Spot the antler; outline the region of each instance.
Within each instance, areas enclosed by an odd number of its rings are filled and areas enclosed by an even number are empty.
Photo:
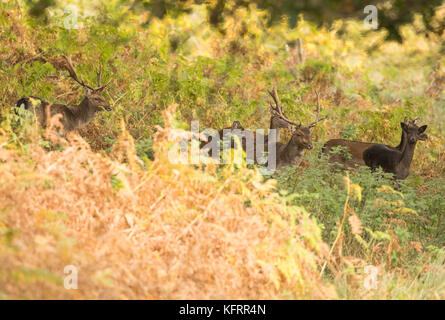
[[[97,77],[98,88],[95,89],[95,91],[101,91],[108,86],[111,81],[111,78],[105,85],[101,86],[101,80],[102,68],[102,64],[99,58],[99,72],[96,67],[96,71]]]
[[[276,87],[273,87],[273,90],[268,90],[268,92],[274,101],[275,105],[275,108],[272,104],[272,102],[270,102],[270,107],[271,113],[274,113],[282,119],[290,124],[297,126],[297,127],[302,125],[301,124],[297,124],[294,122],[288,119],[286,115],[284,113],[278,97],[277,91]]]
[[[97,81],[97,83],[100,88],[101,84],[101,80],[102,68],[102,64],[99,60],[99,72],[96,67]]]
[[[408,125],[417,125],[419,123],[420,119],[418,118],[416,118],[411,121],[410,122],[408,116],[405,116],[404,121],[405,124]]]
[[[100,62],[100,68],[98,71],[96,67],[96,70],[98,86],[97,88],[94,88],[88,85],[82,80],[78,77],[76,73],[72,63],[71,58],[65,55],[63,57],[65,58],[66,62],[66,68],[69,73],[70,77],[72,78],[82,86],[96,92],[102,91],[109,84],[111,80],[106,84],[102,86],[101,85],[102,64]]]
[[[319,116],[320,106],[319,99],[319,95],[318,90],[315,89],[315,91],[317,98],[317,109],[316,120],[308,125],[309,128],[315,127],[317,123],[328,118],[327,116],[323,118],[320,119]]]
[[[70,57],[69,57],[65,55],[62,57],[64,57],[67,63],[66,66],[66,68],[69,73],[71,78],[72,78],[82,86],[87,88],[91,90],[94,90],[94,88],[93,88],[80,79],[78,77],[75,71]]]

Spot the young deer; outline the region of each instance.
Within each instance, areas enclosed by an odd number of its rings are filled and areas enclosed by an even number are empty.
[[[65,134],[76,129],[81,128],[88,124],[95,116],[97,112],[104,110],[110,111],[111,109],[109,104],[100,93],[108,86],[109,82],[105,85],[101,86],[101,79],[102,67],[100,63],[100,70],[96,70],[98,87],[94,88],[88,85],[77,76],[71,61],[69,57],[64,56],[66,63],[66,67],[71,78],[81,85],[85,90],[85,96],[79,105],[70,106],[59,104],[52,104],[37,97],[30,96],[19,99],[16,104],[17,108],[26,109],[36,116],[38,122],[44,127],[48,126],[51,117],[57,114],[61,114],[62,116],[60,121],[63,126],[63,132],[60,134]]]
[[[428,137],[424,132],[428,125],[424,125],[419,128],[416,124],[409,125],[402,121],[401,125],[402,129],[406,136],[405,140],[403,143],[402,150],[398,150],[381,144],[376,144],[367,149],[363,153],[363,158],[366,165],[370,167],[373,171],[379,166],[386,172],[393,173],[395,179],[404,179],[409,176],[410,167],[413,157],[416,144],[418,140],[425,141]]]
[[[329,162],[335,162],[339,163],[343,165],[348,169],[353,169],[357,167],[366,165],[363,159],[363,152],[367,149],[376,144],[377,143],[370,143],[366,142],[354,141],[343,139],[332,139],[326,142],[322,148],[322,152],[329,157]],[[402,149],[406,140],[406,134],[402,129],[402,134],[400,143],[396,147],[388,146],[387,147],[394,150],[403,151]],[[345,150],[350,156],[350,158],[345,156],[344,154],[331,154],[331,149],[338,146],[342,146],[347,150]],[[412,126],[417,124],[418,120],[419,119],[415,119],[410,122],[406,116],[403,122],[408,126]]]

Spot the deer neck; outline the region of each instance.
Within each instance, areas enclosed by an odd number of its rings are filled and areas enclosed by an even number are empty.
[[[280,161],[281,161],[287,164],[294,165],[299,165],[304,154],[305,150],[305,148],[301,146],[296,146],[291,144],[291,140],[283,149],[280,155]]]
[[[403,151],[400,163],[406,165],[406,166],[410,166],[411,163],[413,158],[414,152],[417,142],[415,143],[406,143],[405,150]]]
[[[89,123],[95,116],[96,112],[96,108],[90,101],[86,96],[77,107],[71,109],[73,113],[74,117],[76,121],[76,127],[82,127]]]
[[[397,149],[402,152],[403,152],[407,144],[407,137],[406,133],[402,130],[401,140],[398,146],[394,147]]]
[[[404,150],[401,155],[399,163],[397,167],[398,168],[397,173],[398,171],[397,176],[402,179],[406,178],[408,176],[410,167],[413,157],[416,144],[417,143],[406,143],[405,149]]]

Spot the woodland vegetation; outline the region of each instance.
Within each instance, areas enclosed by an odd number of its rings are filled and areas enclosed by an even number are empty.
[[[445,299],[445,35],[440,27],[445,19],[445,4],[435,3],[425,21],[420,3],[410,18],[397,25],[397,36],[384,26],[373,31],[364,28],[363,15],[332,17],[327,25],[298,14],[293,24],[279,13],[271,19],[268,1],[239,5],[240,1],[181,1],[176,11],[167,6],[161,15],[144,2],[108,1],[42,1],[2,0],[0,10],[0,299]],[[278,176],[262,176],[255,165],[187,165],[170,162],[168,154],[173,134],[182,139],[195,119],[202,128],[224,129],[237,120],[245,129],[269,128],[271,98],[268,91],[276,87],[285,115],[294,122],[306,124],[314,121],[318,100],[321,121],[311,129],[313,149],[306,150],[299,166],[287,166]],[[340,170],[321,153],[324,142],[334,138],[380,143],[395,146],[400,142],[404,118],[419,119],[419,126],[428,124],[427,139],[417,143],[408,178],[396,181],[381,169]],[[51,104],[76,106],[98,93],[107,103],[107,110],[95,113],[87,125],[62,135],[55,133],[64,118],[48,116],[46,127],[14,106],[21,97],[35,96]],[[65,266],[76,266],[79,277],[77,290],[64,289]],[[212,9],[224,2],[224,18],[212,23]],[[281,130],[281,141],[288,141],[292,133],[287,127]],[[371,266],[377,268],[376,278],[370,284]],[[67,68],[66,60],[72,61],[73,71]],[[79,83],[90,85],[89,93]],[[101,82],[97,79],[101,64]]]

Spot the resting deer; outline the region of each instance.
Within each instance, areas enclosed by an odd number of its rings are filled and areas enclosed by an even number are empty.
[[[269,135],[263,136],[263,135],[245,131],[243,137],[247,137],[250,133],[252,143],[247,143],[246,139],[242,139],[242,148],[246,152],[247,158],[257,164],[261,163],[262,153],[267,151],[267,167],[272,166],[271,161],[275,160],[275,167],[279,169],[285,166],[291,166],[300,164],[306,149],[313,149],[313,147],[310,129],[316,126],[317,123],[327,118],[327,117],[320,119],[319,116],[320,108],[318,92],[316,90],[317,100],[317,113],[315,121],[306,126],[303,126],[292,121],[285,115],[277,93],[276,87],[272,90],[268,91],[274,102],[275,106],[270,102],[270,108],[273,115],[271,122],[272,129],[276,129],[276,133],[275,137]],[[293,134],[287,143],[279,142],[279,128],[290,128]],[[269,150],[270,145],[274,146],[274,150]],[[261,150],[257,150],[259,146]]]
[[[416,124],[409,125],[402,121],[401,125],[402,129],[406,136],[405,140],[403,143],[402,150],[398,150],[381,144],[376,144],[370,147],[363,152],[363,158],[366,165],[370,167],[374,171],[377,167],[381,167],[386,172],[393,173],[395,179],[404,179],[409,176],[410,167],[413,157],[416,144],[418,140],[425,141],[428,137],[424,132],[428,125],[424,125],[419,128]]]
[[[108,83],[102,86],[101,81],[102,66],[100,64],[100,69],[96,70],[98,87],[94,88],[88,85],[77,76],[71,61],[69,57],[64,56],[66,63],[66,67],[71,78],[81,85],[85,90],[85,96],[79,105],[70,106],[59,104],[52,104],[37,97],[30,96],[19,99],[16,104],[17,108],[26,109],[36,116],[38,122],[45,127],[49,124],[51,117],[57,114],[62,114],[60,121],[63,126],[63,132],[60,134],[65,134],[76,129],[81,128],[88,124],[95,116],[97,112],[104,110],[111,111],[109,103],[102,97],[101,92],[107,87]]]
[[[239,122],[235,121],[231,128],[226,128],[219,131],[219,136],[223,135],[225,130],[229,131],[239,124],[239,130],[235,130],[231,133],[238,136],[243,149],[247,156],[247,163],[264,164],[264,162],[270,163],[274,156],[276,168],[280,168],[284,166],[299,165],[306,149],[313,149],[310,129],[314,127],[318,122],[328,118],[319,119],[319,113],[320,109],[318,92],[316,92],[317,96],[317,113],[316,120],[304,128],[301,124],[297,124],[289,119],[285,114],[279,100],[276,88],[269,92],[275,104],[270,103],[270,110],[271,114],[270,129],[276,129],[274,139],[270,141],[271,137],[267,135],[258,134],[250,130],[243,130]],[[286,143],[279,142],[279,132],[280,128],[289,128],[293,131],[290,140]],[[268,153],[267,161],[262,160],[264,151]],[[274,151],[271,155],[269,151],[269,145],[274,145]],[[235,146],[232,140],[231,147]]]
[[[254,141],[257,139],[261,139],[258,141],[265,141],[266,152],[267,150],[267,145],[268,137],[249,130],[245,130],[242,126],[239,121],[234,120],[231,127],[227,127],[222,129],[218,131],[217,140],[215,140],[215,143],[219,143],[219,140],[222,139],[229,134],[237,135],[243,143],[243,149],[246,150],[246,139],[241,139],[245,136],[252,136]],[[282,109],[275,107],[270,102],[270,129],[276,129],[276,141],[279,141],[280,137],[280,128],[290,128],[293,124],[284,114]],[[210,135],[206,141],[201,141],[200,148],[207,148],[213,146],[212,142],[215,135]],[[231,139],[231,148],[235,147],[234,139]],[[208,155],[212,156],[212,151],[210,151]],[[268,92],[272,95],[272,91]],[[275,91],[275,98],[276,96],[276,88]]]
[[[353,169],[359,166],[364,166],[366,165],[363,159],[363,152],[367,149],[376,144],[367,142],[354,141],[343,139],[332,139],[326,142],[322,148],[322,152],[329,157],[329,162],[335,162],[339,163],[343,165],[348,169]],[[387,147],[395,150],[402,151],[402,149],[406,140],[406,134],[402,129],[402,134],[400,144],[394,147],[388,145]],[[331,149],[338,146],[341,146],[345,148],[345,151],[350,155],[350,159],[343,154],[331,154]],[[404,122],[407,126],[417,125],[418,119],[414,119],[412,122],[408,121],[408,117],[405,117]]]
[[[200,149],[204,149],[211,148],[215,142],[217,149],[218,147],[219,149],[219,143],[220,139],[224,139],[222,138],[230,133],[234,133],[239,132],[236,130],[244,130],[239,121],[235,120],[233,122],[231,127],[226,127],[218,131],[217,135],[210,135],[208,136],[206,141],[201,141],[200,144]],[[231,139],[231,148],[235,148],[235,143],[233,139]],[[209,154],[212,158],[213,154],[212,149],[209,150]],[[213,139],[216,137],[215,141]]]
[[[319,116],[320,108],[318,91],[315,91],[317,98],[317,112],[315,121],[306,126],[302,126],[301,123],[297,125],[285,117],[284,113],[280,113],[282,119],[291,124],[292,135],[290,139],[287,143],[282,143],[278,141],[276,144],[276,168],[279,169],[285,166],[299,166],[306,150],[310,150],[313,149],[312,139],[310,130],[317,125],[317,123],[328,118],[326,117],[320,119]],[[275,103],[277,109],[283,111],[277,95],[276,89],[269,92]],[[270,154],[269,156],[269,162],[270,160]]]

